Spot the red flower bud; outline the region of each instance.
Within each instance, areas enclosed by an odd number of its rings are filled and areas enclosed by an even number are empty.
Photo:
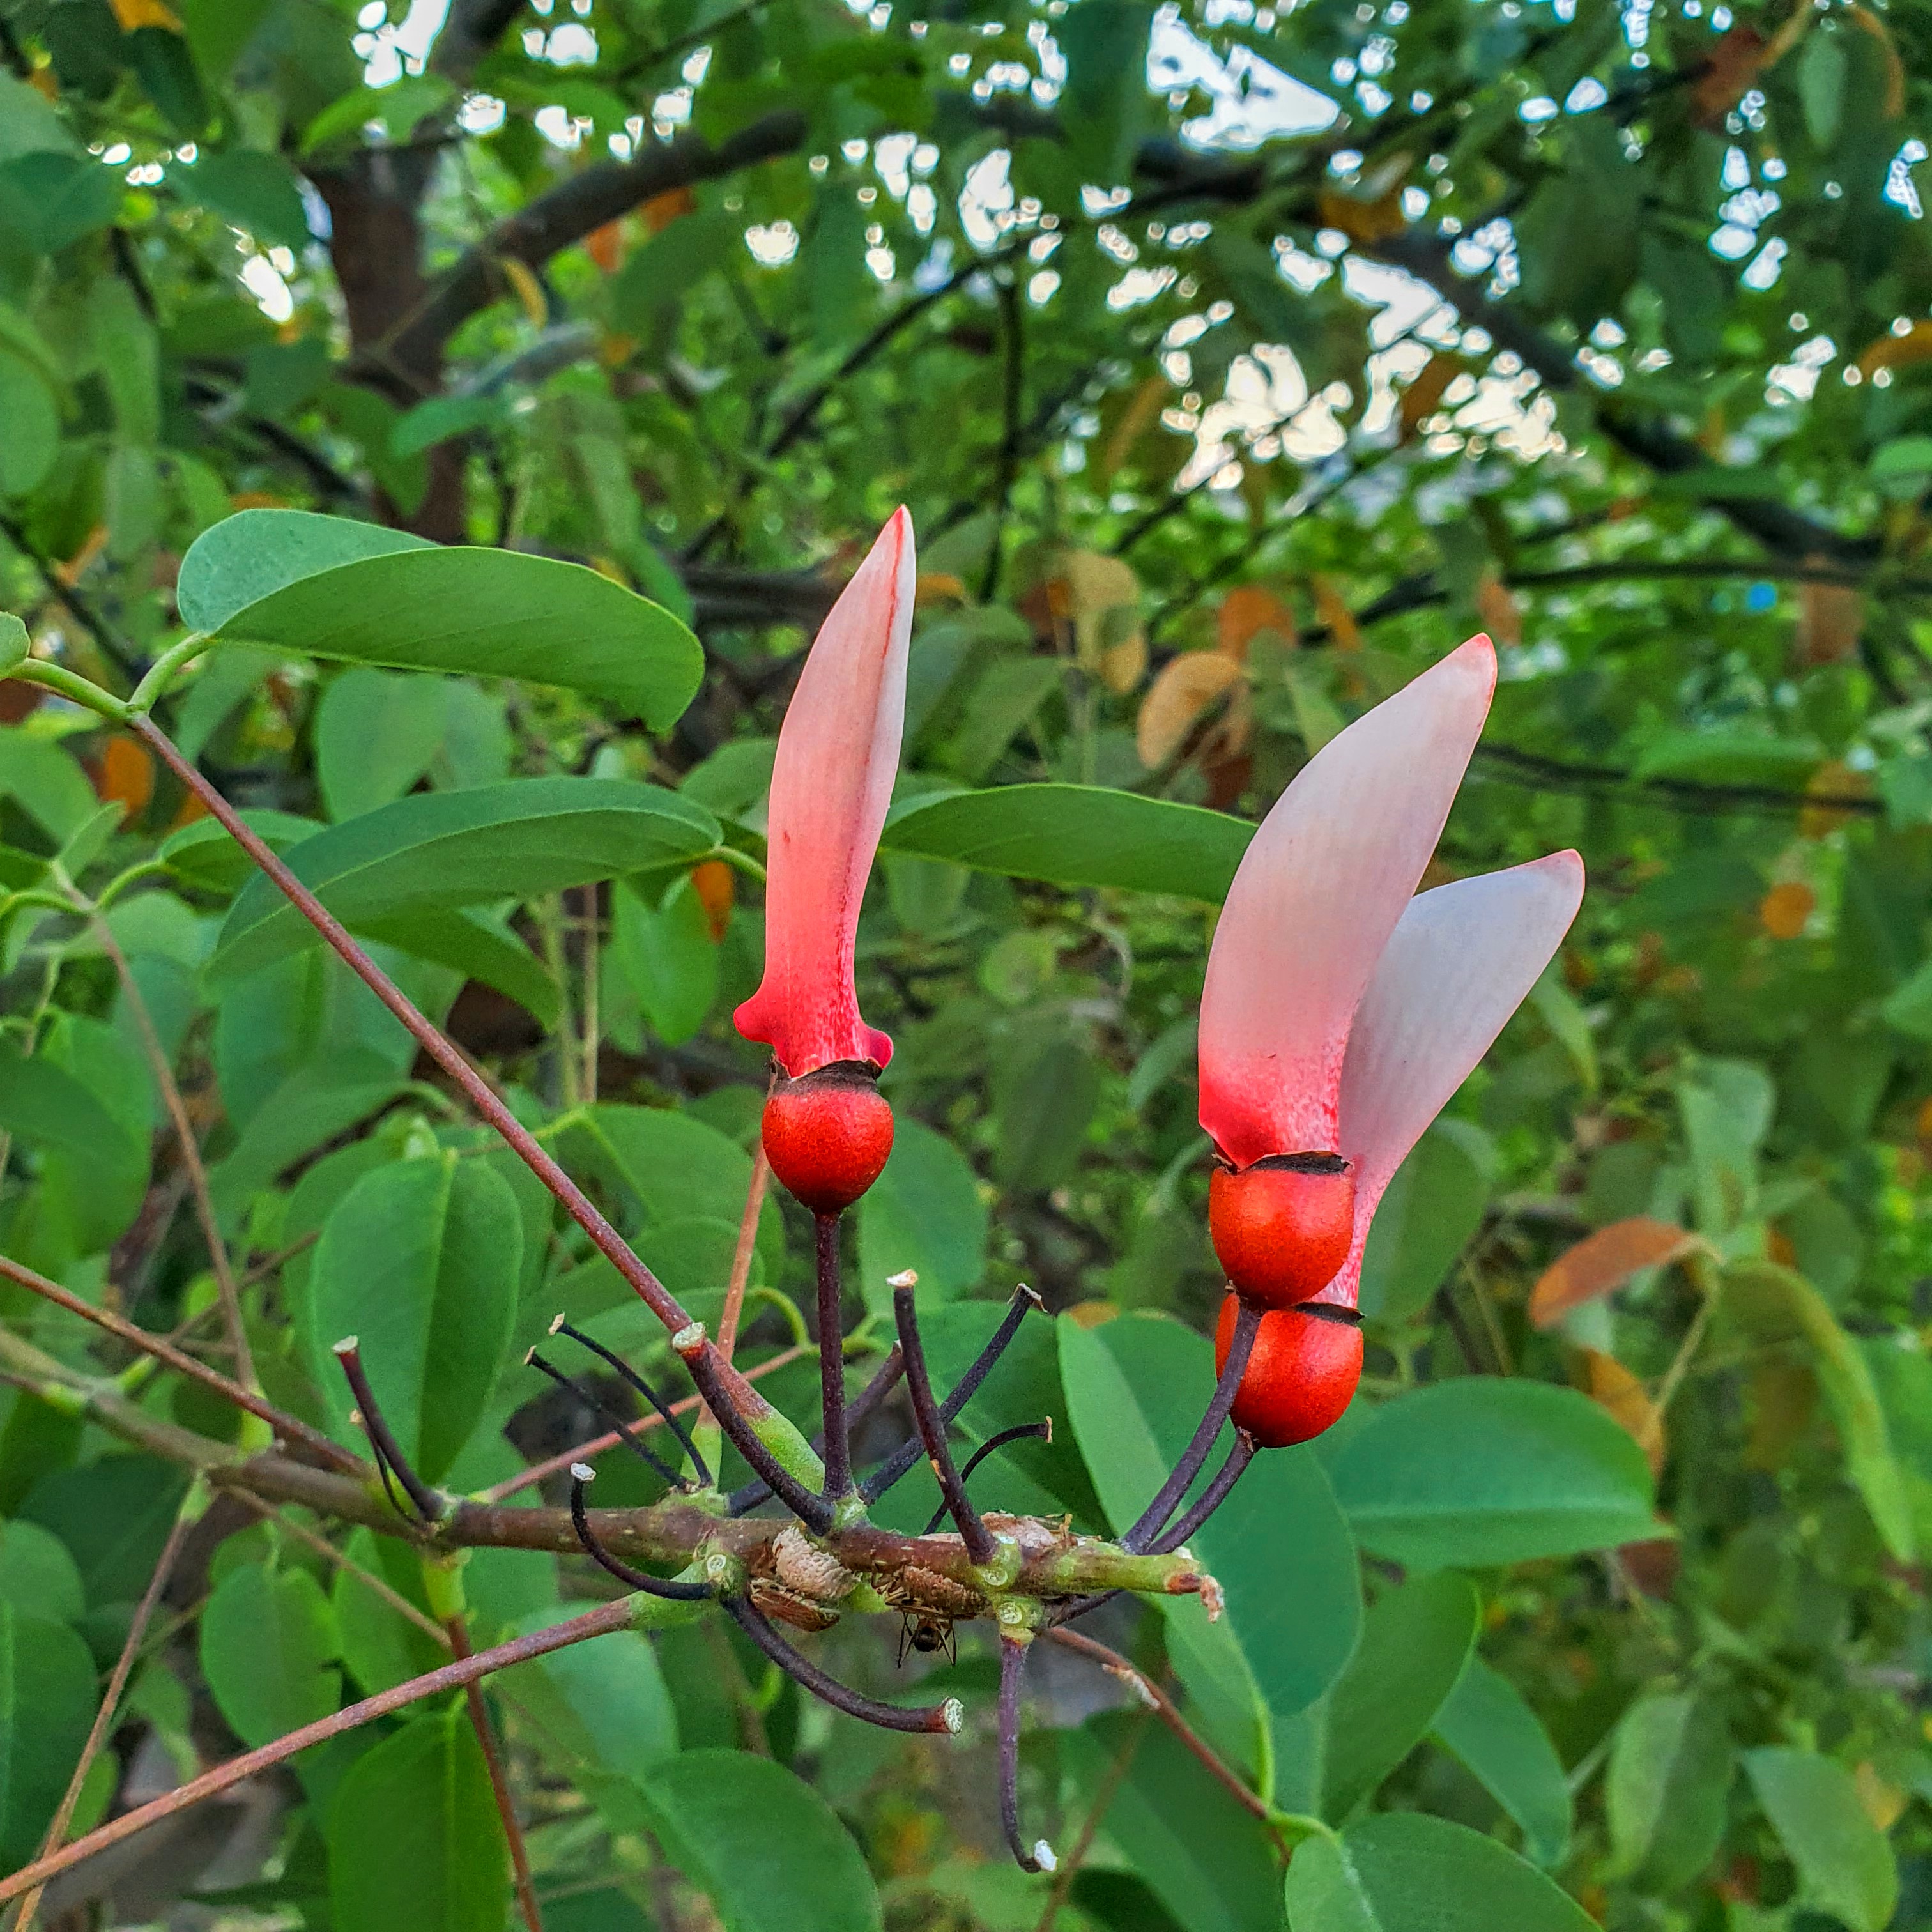
[[[764,1150],[773,1174],[800,1202],[816,1214],[837,1213],[859,1199],[878,1178],[892,1150],[894,1121],[890,1103],[877,1090],[877,1068],[867,1062],[838,1060],[796,1078],[781,1078],[766,1105],[761,1126]]]
[[[1238,1172],[1216,1165],[1210,1180],[1209,1228],[1215,1252],[1233,1286],[1250,1299],[1277,1309],[1306,1300],[1328,1286],[1348,1256],[1353,1231],[1357,1190],[1350,1164],[1330,1154],[1272,1156]]]
[[[1359,1382],[1364,1347],[1360,1330],[1352,1324],[1329,1320],[1300,1308],[1273,1310],[1263,1316],[1232,1411],[1233,1422],[1267,1448],[1281,1448],[1309,1441],[1327,1430],[1346,1409]],[[1227,1358],[1238,1299],[1231,1294],[1224,1301],[1216,1331],[1216,1374]]]

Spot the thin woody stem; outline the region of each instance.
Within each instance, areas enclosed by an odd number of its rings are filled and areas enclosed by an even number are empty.
[[[1000,1670],[998,1712],[1001,1820],[1009,1846],[1020,1869],[1030,1874],[1054,1869],[1056,1861],[1048,1842],[1037,1839],[1030,1848],[1022,1838],[1018,1811],[1018,1779],[1021,1691],[1031,1640],[1013,1638],[1002,1633],[1000,1642]]]
[[[867,1421],[897,1384],[903,1371],[903,1353],[895,1342],[881,1365],[846,1411],[848,1439]],[[769,1498],[771,1491],[761,1480],[755,1480],[730,1496],[726,1514],[735,1518]],[[814,1448],[822,1451],[824,1443],[822,1436],[814,1438]]]
[[[596,1474],[588,1465],[574,1466],[570,1504],[572,1525],[585,1552],[609,1574],[633,1588],[652,1596],[672,1600],[701,1601],[716,1594],[710,1585],[674,1579],[660,1579],[636,1570],[614,1556],[596,1537],[590,1524],[584,1498],[586,1488]]]
[[[220,1394],[239,1408],[265,1421],[277,1435],[346,1474],[366,1474],[367,1466],[362,1458],[331,1438],[178,1348],[165,1338],[152,1334],[106,1310],[94,1306],[32,1270],[4,1256],[0,1256],[0,1274]]]
[[[1102,1778],[1070,1852],[1060,1861],[1047,1901],[1034,1932],[1054,1932],[1059,1916],[1102,1823],[1128,1773],[1147,1728],[1147,1718],[1129,1726],[1125,1738]]]
[[[319,1533],[283,1514],[275,1506],[244,1490],[229,1491],[264,1520],[272,1523],[277,1532],[304,1544],[371,1593],[446,1648],[451,1648],[448,1630],[386,1580],[360,1564]]]
[[[719,1353],[727,1362],[733,1361],[739,1325],[770,1175],[770,1168],[761,1140],[753,1153],[753,1164],[734,1255],[731,1271],[720,1316],[716,1344]]]
[[[1057,1627],[1042,1634],[1054,1642],[1086,1656],[1126,1684],[1150,1710],[1160,1717],[1179,1740],[1247,1811],[1258,1819],[1267,1820],[1270,1808],[1194,1730],[1167,1694],[1118,1652],[1082,1634]]]
[[[1154,1541],[1198,1475],[1226,1420],[1244,1375],[1264,1311],[1261,1305],[1244,1298],[1239,1300],[1228,1354],[1206,1411],[1192,1437],[1165,1484],[1140,1518],[1120,1540],[1124,1548],[1133,1552],[1145,1551]]]
[[[1036,1292],[1023,1284],[1016,1290],[999,1328],[941,1405],[939,1414],[949,1424],[970,1400],[1013,1340],[1028,1312],[1044,1306]],[[860,1494],[868,1504],[887,1491],[919,1461],[923,1444],[916,1436],[904,1444],[860,1484]]]
[[[776,1498],[812,1529],[822,1534],[832,1526],[834,1510],[823,1496],[814,1494],[786,1471],[758,1438],[731,1399],[726,1376],[736,1372],[720,1360],[712,1343],[702,1342],[688,1354],[682,1355],[688,1370],[711,1412],[743,1459]]]
[[[501,1754],[479,1683],[473,1679],[464,1687],[468,1714],[484,1761],[496,1808],[505,1832],[514,1874],[514,1886],[527,1932],[544,1932],[544,1926],[524,1836]],[[447,1643],[457,1660],[473,1657],[464,1620],[460,1616],[448,1618],[443,1624]]]
[[[643,1418],[626,1421],[604,1402],[578,1385],[532,1348],[526,1353],[525,1364],[536,1369],[560,1387],[586,1402],[606,1420],[617,1423],[620,1444],[632,1449],[647,1466],[674,1490],[686,1486],[677,1473],[639,1438],[638,1426]]]
[[[820,1370],[824,1496],[832,1502],[841,1501],[851,1492],[850,1444],[846,1412],[843,1347],[843,1318],[839,1249],[840,1216],[835,1214],[815,1214],[818,1335]]]
[[[380,1462],[395,1476],[424,1525],[432,1526],[440,1522],[447,1509],[446,1501],[424,1481],[411,1465],[380,1410],[360,1357],[357,1339],[351,1336],[333,1345],[333,1351],[355,1396],[363,1427]]]
[[[242,1312],[239,1288],[213,1206],[206,1169],[179,1085],[131,966],[104,916],[77,891],[74,895],[120,979],[125,1000],[176,1135],[216,1284],[225,1326],[232,1348],[237,1378],[247,1388],[259,1387]]]
[[[788,1643],[748,1598],[736,1596],[722,1599],[724,1608],[766,1655],[804,1688],[836,1709],[882,1728],[902,1732],[933,1734],[956,1733],[964,1714],[959,1700],[950,1697],[937,1706],[901,1707],[867,1697],[833,1679]]]
[[[487,1504],[499,1504],[524,1490],[566,1471],[573,1464],[619,1445],[622,1432],[613,1431],[531,1466],[505,1481],[478,1493],[477,1501]],[[746,1382],[754,1382],[794,1363],[810,1351],[803,1347],[792,1347],[742,1372]],[[703,1409],[703,1397],[692,1395],[670,1404],[670,1413],[681,1417]],[[658,1425],[656,1417],[644,1417],[632,1426],[640,1433]]]
[[[962,1485],[968,1481],[975,1470],[988,1456],[1012,1442],[1024,1439],[1052,1440],[1052,1421],[1049,1417],[1037,1423],[1018,1425],[997,1432],[976,1448],[958,1471]],[[929,1535],[936,1532],[946,1514],[946,1507],[943,1501],[921,1533]]]
[[[713,1481],[712,1474],[688,1429],[680,1418],[679,1406],[670,1405],[616,1353],[572,1324],[561,1314],[551,1323],[550,1333],[571,1339],[606,1363],[634,1391],[641,1396],[674,1434],[688,1456],[700,1485],[709,1488]],[[652,1425],[640,1418],[632,1427],[636,1433]]]
[[[92,1766],[111,1734],[124,1693],[154,1612],[165,1588],[187,1535],[199,1518],[190,1505],[197,1492],[192,1490],[178,1512],[144,1593],[135,1610],[125,1639],[88,1734],[65,1790],[42,1842],[40,1856],[43,1860],[57,1850],[65,1837]],[[38,1886],[27,1898],[14,1924],[14,1932],[29,1932],[38,1909],[43,1888]]]
[[[1258,1449],[1255,1439],[1246,1431],[1237,1428],[1235,1442],[1222,1467],[1196,1501],[1154,1542],[1153,1553],[1167,1554],[1182,1546],[1221,1505],[1252,1461]]]
[[[905,1378],[920,1432],[949,1511],[952,1516],[970,1559],[976,1565],[991,1562],[998,1547],[968,1497],[946,1440],[946,1422],[934,1399],[917,1328],[914,1287],[902,1278],[893,1288],[894,1314],[904,1361]]]
[[[78,1840],[0,1880],[0,1904],[13,1899],[167,1817],[178,1814],[312,1748],[421,1700],[463,1688],[497,1670],[629,1626],[637,1610],[632,1602],[619,1598],[556,1625],[479,1652],[366,1699],[222,1764],[144,1805],[135,1808]]]
[[[128,726],[157,753],[338,954],[392,1013],[461,1090],[466,1100],[528,1166],[668,1330],[674,1332],[689,1324],[687,1312],[554,1159],[514,1115],[496,1091],[453,1043],[409,1000],[317,898],[244,822],[221,794],[147,715],[131,716]]]

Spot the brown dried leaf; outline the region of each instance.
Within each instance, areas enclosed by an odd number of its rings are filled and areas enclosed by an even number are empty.
[[[1335,650],[1344,651],[1359,650],[1363,643],[1361,628],[1340,589],[1325,574],[1317,573],[1310,577],[1310,587],[1319,618],[1329,634],[1329,640]]]
[[[1856,654],[1862,632],[1863,602],[1862,593],[1852,586],[1807,580],[1799,587],[1799,616],[1794,640],[1794,655],[1798,667],[1808,668],[1843,662]]]
[[[1761,923],[1769,937],[1780,940],[1796,939],[1802,934],[1816,906],[1816,895],[1811,886],[1801,881],[1787,881],[1772,886],[1760,904],[1759,914]]]
[[[1261,586],[1238,586],[1225,596],[1216,614],[1217,647],[1221,654],[1238,663],[1244,663],[1253,638],[1262,631],[1271,632],[1291,646],[1297,641],[1298,628],[1293,612],[1279,597]]]
[[[1932,359],[1932,320],[1916,320],[1903,335],[1888,331],[1871,342],[1859,356],[1856,366],[1867,379],[1880,369],[1906,367]]]
[[[1408,441],[1418,434],[1421,423],[1436,413],[1447,389],[1467,368],[1462,357],[1438,352],[1432,356],[1400,398],[1399,413],[1402,439]]]
[[[1589,1395],[1629,1432],[1642,1450],[1654,1478],[1660,1473],[1667,1449],[1663,1418],[1640,1379],[1614,1357],[1592,1348],[1583,1351]]]
[[[1761,1358],[1752,1369],[1746,1388],[1748,1432],[1742,1460],[1747,1469],[1775,1473],[1810,1424],[1820,1390],[1810,1364],[1796,1358],[1775,1355]]]
[[[1132,690],[1145,674],[1148,658],[1144,631],[1139,618],[1140,585],[1133,570],[1120,558],[1090,551],[1073,551],[1064,556],[1058,580],[1062,595],[1054,601],[1072,624],[1077,661],[1117,694]]]
[[[1137,749],[1142,765],[1150,770],[1164,765],[1182,748],[1204,716],[1233,689],[1245,682],[1245,674],[1240,665],[1218,651],[1192,651],[1174,657],[1157,675],[1141,704],[1136,724]]]
[[[1809,840],[1820,840],[1851,821],[1855,814],[1830,801],[1870,796],[1872,787],[1869,775],[1854,771],[1841,761],[1834,760],[1820,766],[1806,783],[1805,793],[1808,801],[1801,809],[1798,822],[1800,836]]]
[[[1494,572],[1486,573],[1478,583],[1475,592],[1475,604],[1480,620],[1495,644],[1507,646],[1520,646],[1523,637],[1520,608],[1513,593]]]
[[[1530,1298],[1530,1316],[1538,1328],[1550,1328],[1576,1307],[1613,1292],[1642,1270],[1679,1260],[1703,1246],[1700,1238],[1678,1226],[1636,1216],[1601,1228],[1560,1256],[1539,1278]]]
[[[1754,27],[1740,25],[1725,33],[1713,47],[1696,82],[1692,95],[1693,115],[1700,127],[1713,132],[1721,128],[1726,116],[1754,82],[1765,63],[1768,44]]]
[[[654,236],[679,217],[695,212],[698,206],[694,195],[687,185],[668,190],[640,203],[638,210],[648,233]]]

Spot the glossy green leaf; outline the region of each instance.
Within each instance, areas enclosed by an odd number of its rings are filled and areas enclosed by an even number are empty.
[[[330,1597],[343,1663],[362,1695],[375,1695],[448,1662],[448,1652],[346,1566],[337,1570]],[[392,1588],[428,1615],[421,1575],[422,1560],[410,1545],[360,1528],[350,1537],[346,1551],[353,1564],[386,1582]],[[474,1559],[465,1571],[466,1595]]]
[[[192,168],[171,170],[169,179],[176,191],[189,196],[229,222],[252,233],[264,242],[300,251],[311,239],[301,194],[293,172],[280,157],[255,149],[238,147],[202,154]]]
[[[1324,1810],[1331,1820],[1341,1820],[1370,1796],[1436,1725],[1470,1660],[1478,1626],[1480,1605],[1474,1588],[1460,1576],[1440,1573],[1415,1579],[1381,1597],[1366,1612],[1360,1645],[1328,1697]]]
[[[185,1474],[176,1466],[145,1454],[116,1453],[81,1466],[57,1471],[38,1484],[15,1513],[58,1535],[76,1560],[90,1609],[138,1601],[152,1576],[188,1484]]]
[[[310,1285],[309,1328],[314,1359],[326,1364],[338,1339],[357,1336],[371,1387],[403,1450],[427,1481],[442,1480],[484,1413],[504,1359],[514,1316],[523,1235],[518,1204],[506,1182],[482,1162],[443,1154],[380,1167],[362,1178],[328,1216],[315,1252]],[[352,1442],[352,1398],[338,1376],[324,1390],[337,1430]]]
[[[392,532],[296,511],[244,510],[200,536],[183,559],[178,596],[183,620],[200,631],[244,644],[394,668],[515,677],[564,686],[624,706],[657,730],[668,728],[692,700],[703,671],[702,650],[688,630],[668,612],[584,566],[508,550],[438,548]]]
[[[971,1291],[983,1277],[987,1262],[990,1220],[971,1166],[953,1142],[908,1114],[896,1120],[892,1153],[884,1170],[858,1207],[861,1288],[867,1309],[889,1318],[892,1298],[888,1278],[910,1268],[919,1275],[917,1299],[922,1309]]]
[[[1408,1321],[1423,1310],[1484,1219],[1495,1164],[1493,1148],[1481,1131],[1462,1121],[1438,1121],[1423,1136],[1396,1172],[1375,1216],[1363,1258],[1359,1303],[1364,1314],[1392,1324]]]
[[[0,1521],[0,1598],[25,1614],[68,1624],[80,1618],[85,1606],[85,1592],[78,1568],[65,1545],[48,1530],[29,1521]]]
[[[385,805],[407,792],[428,771],[442,742],[447,714],[442,686],[435,679],[386,672],[358,664],[346,670],[329,682],[315,710],[313,730],[318,782],[329,818],[338,823]]]
[[[620,884],[613,892],[613,936],[620,967],[636,994],[644,1020],[658,1038],[668,1045],[680,1045],[698,1031],[716,999],[719,981],[718,946],[711,932],[706,910],[687,880],[680,880],[665,894],[662,906],[652,906],[638,894]]]
[[[1245,821],[1199,808],[1092,786],[1022,784],[902,805],[890,820],[881,844],[892,851],[952,861],[974,868],[1069,886],[1111,886],[1216,903],[1223,898],[1255,827]]]
[[[251,1563],[232,1570],[223,1579],[203,1610],[199,1629],[202,1671],[225,1720],[244,1744],[255,1748],[335,1712],[340,1701],[340,1636],[333,1609],[314,1576],[298,1567],[277,1569]]]
[[[1689,1882],[1708,1865],[1717,1850],[1724,1828],[1727,1794],[1734,1767],[1734,1752],[1720,1714],[1711,1702],[1695,1695],[1664,1694],[1643,1696],[1628,1711],[1618,1725],[1606,1778],[1606,1804],[1613,1853],[1618,1865],[1648,1889],[1671,1893]]]
[[[362,1932],[502,1932],[508,1907],[508,1855],[484,1762],[461,1699],[418,1715],[358,1760],[343,1780],[326,1819],[330,1892],[335,1924]]]
[[[364,936],[391,944],[414,958],[452,968],[465,978],[492,988],[522,1006],[547,1030],[555,1026],[561,1002],[557,986],[548,969],[505,921],[474,909],[412,910],[363,922]]]
[[[53,466],[59,442],[60,419],[58,398],[39,372],[26,359],[0,346],[0,418],[8,424],[8,435],[0,441],[0,496],[19,497],[38,488]]]
[[[0,1047],[0,1128],[41,1146],[95,1162],[112,1156],[124,1161],[135,1153],[123,1126],[88,1085],[44,1054],[24,1057],[10,1042]]]
[[[70,753],[59,746],[17,728],[0,728],[0,795],[11,798],[56,841],[64,843],[93,816],[100,804],[83,770]]]
[[[1561,1864],[1568,1846],[1573,1822],[1573,1801],[1562,1763],[1544,1726],[1510,1679],[1480,1658],[1473,1654],[1435,1720],[1436,1739],[1460,1760],[1522,1830],[1526,1854],[1540,1866],[1552,1867]]]
[[[1657,1535],[1650,1473],[1636,1442],[1604,1410],[1576,1391],[1520,1379],[1469,1376],[1405,1393],[1380,1406],[1339,1450],[1331,1470],[1337,1498],[1358,1540],[1371,1552],[1410,1566],[1490,1565],[1614,1546]]]
[[[0,1595],[0,1873],[24,1864],[35,1856],[79,1757],[94,1714],[97,1692],[94,1664],[80,1638],[65,1624],[26,1612]]]
[[[650,1774],[645,1788],[662,1842],[688,1880],[708,1895],[726,1932],[880,1932],[883,1919],[876,1888],[857,1845],[824,1799],[794,1774],[769,1759],[734,1750],[698,1750],[672,1756]]]
[[[289,867],[352,930],[400,914],[450,910],[552,891],[698,856],[716,844],[718,828],[709,814],[672,792],[627,781],[564,778],[516,782],[466,791],[413,794],[316,835],[286,853]],[[265,876],[251,879],[236,898],[208,972],[216,980],[250,972],[314,941],[313,928]]]
[[[1744,1765],[1759,1800],[1798,1871],[1802,1894],[1808,1903],[1840,1920],[1854,1932],[1882,1932],[1892,1922],[1900,1899],[1900,1875],[1893,1848],[1867,1814],[1850,1774],[1834,1760],[1796,1748],[1766,1747],[1744,1754]]]
[[[1289,1868],[1286,1898],[1291,1932],[1591,1932],[1596,1922],[1546,1876],[1491,1839],[1446,1820],[1411,1812],[1393,1812],[1367,1818],[1338,1840],[1310,1838],[1297,1847]]]

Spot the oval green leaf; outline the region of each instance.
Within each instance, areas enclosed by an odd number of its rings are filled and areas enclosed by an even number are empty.
[[[1613,1546],[1658,1536],[1650,1473],[1635,1440],[1604,1410],[1576,1391],[1520,1379],[1470,1376],[1402,1394],[1378,1408],[1340,1451],[1332,1469],[1336,1496],[1358,1540],[1371,1552],[1414,1568],[1493,1565]]]
[[[23,1865],[38,1853],[42,1834],[58,1804],[93,1719],[96,1688],[94,1666],[81,1638],[64,1624],[25,1613],[0,1597],[0,1873]]]
[[[1858,1932],[1883,1932],[1899,1904],[1900,1877],[1894,1850],[1866,1813],[1851,1775],[1838,1762],[1815,1753],[1792,1748],[1773,1747],[1749,1751],[1743,1761],[1754,1788],[1798,1874],[1805,1899]]]
[[[277,1570],[251,1563],[230,1570],[208,1600],[200,1622],[200,1648],[202,1672],[224,1719],[242,1742],[253,1748],[334,1712],[339,1706],[342,1679],[335,1664],[342,1648],[334,1610],[314,1577],[300,1568]]]
[[[1717,1852],[1725,1828],[1728,1792],[1734,1768],[1734,1748],[1716,1706],[1693,1694],[1642,1696],[1624,1713],[1613,1742],[1605,1780],[1606,1809],[1615,1864],[1646,1891],[1676,1892],[1701,1873]]]
[[[1436,1739],[1461,1761],[1522,1830],[1526,1852],[1539,1866],[1559,1864],[1567,1850],[1574,1822],[1574,1804],[1563,1766],[1542,1723],[1510,1680],[1478,1656],[1472,1655],[1436,1722]]]

